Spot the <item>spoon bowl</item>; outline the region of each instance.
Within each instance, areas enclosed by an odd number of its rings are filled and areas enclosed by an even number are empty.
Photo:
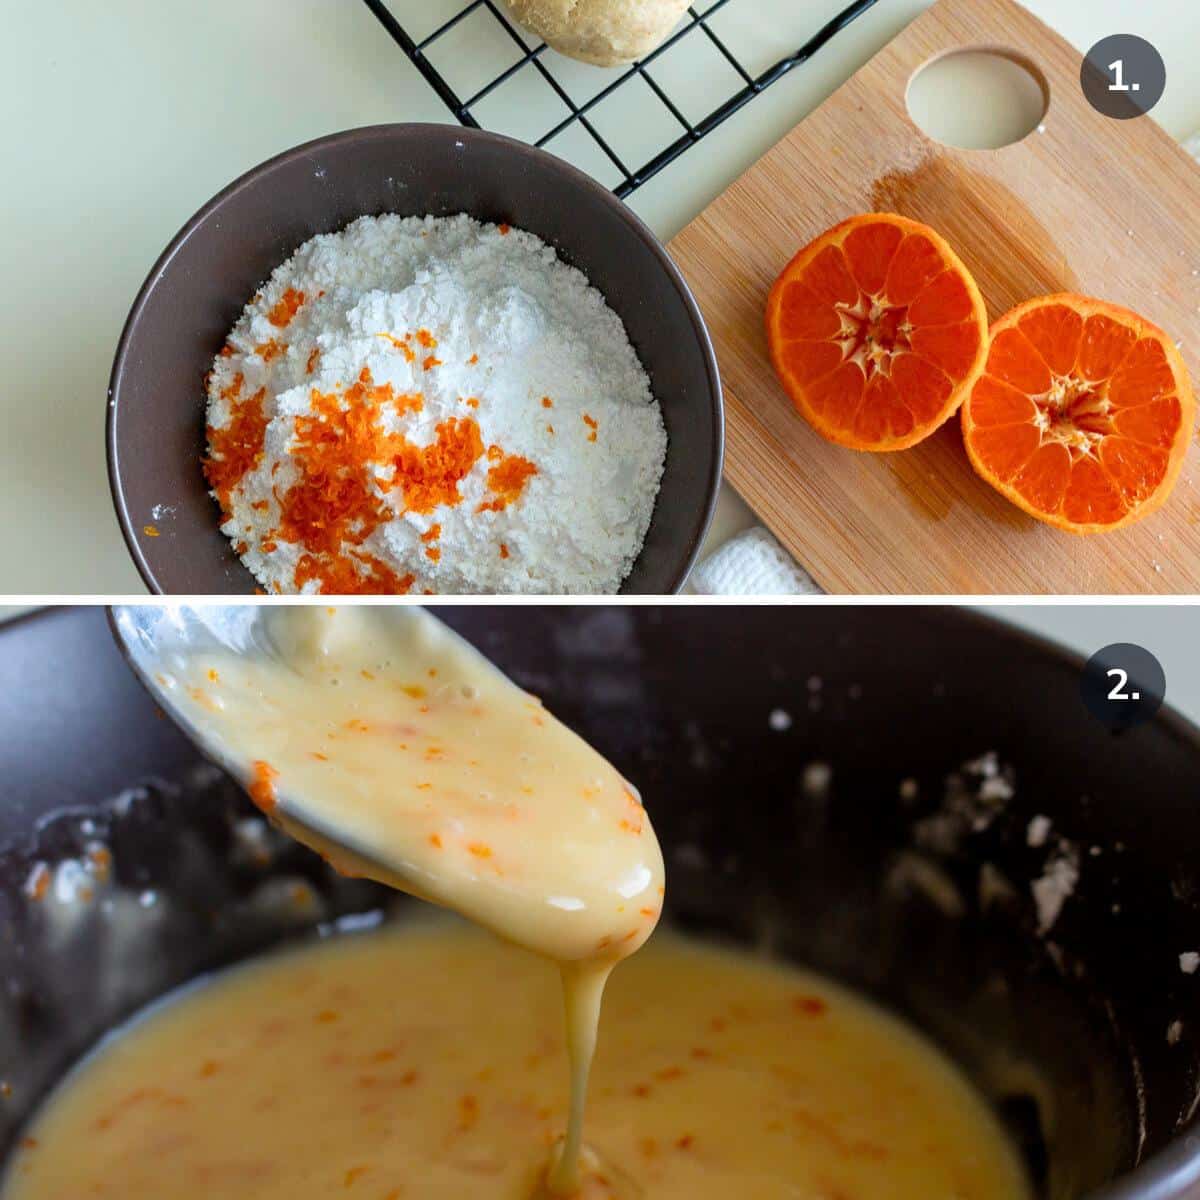
[[[135,675],[159,706],[203,754],[250,791],[254,776],[253,761],[234,753],[228,743],[200,727],[178,702],[178,689],[171,684],[169,676],[195,654],[218,650],[285,661],[268,623],[269,607],[256,605],[121,605],[109,607],[109,622],[117,644]],[[382,864],[361,846],[346,839],[344,830],[338,830],[307,810],[301,800],[280,790],[277,796],[276,821],[297,840],[320,849],[348,875],[388,880],[413,896],[424,897],[420,884],[397,863]]]

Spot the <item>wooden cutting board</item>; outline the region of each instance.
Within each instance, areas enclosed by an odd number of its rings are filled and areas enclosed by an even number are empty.
[[[705,313],[722,366],[728,410],[727,478],[823,588],[833,593],[1200,593],[1200,451],[1193,445],[1175,493],[1164,508],[1135,527],[1082,539],[1044,526],[1008,503],[976,477],[967,461],[957,418],[913,450],[887,455],[859,454],[825,442],[796,414],[769,367],[763,325],[764,306],[772,282],[797,250],[826,228],[858,211],[892,210],[934,225],[955,247],[978,279],[993,319],[1024,299],[1064,289],[1099,296],[1137,310],[1178,338],[1195,381],[1200,374],[1200,168],[1148,117],[1123,122],[1102,117],[1088,105],[1079,86],[1080,53],[1012,0],[943,0],[928,10],[683,231],[670,246]],[[966,48],[1003,49],[1044,76],[1051,100],[1042,131],[999,151],[960,151],[929,140],[907,116],[905,89],[916,70],[941,53]]]

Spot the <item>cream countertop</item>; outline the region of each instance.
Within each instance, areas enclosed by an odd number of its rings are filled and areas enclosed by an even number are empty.
[[[55,3],[10,6],[1,53],[0,90],[10,132],[6,152],[0,339],[13,376],[0,395],[6,430],[0,442],[1,593],[91,593],[141,590],[112,515],[104,462],[104,399],[113,350],[132,297],[163,246],[197,207],[239,173],[286,147],[341,128],[399,120],[446,121],[448,112],[358,0],[59,0]],[[634,197],[633,207],[666,239],[923,8],[927,0],[881,0],[876,9]],[[1168,91],[1154,116],[1172,133],[1182,137],[1200,127],[1200,6],[1165,0],[1030,0],[1030,7],[1082,49],[1112,31],[1139,33],[1159,46],[1168,64]],[[762,61],[783,54],[841,6],[834,0],[734,0],[730,7]],[[712,543],[748,523],[745,507],[725,489]],[[392,0],[415,11],[426,0]]]

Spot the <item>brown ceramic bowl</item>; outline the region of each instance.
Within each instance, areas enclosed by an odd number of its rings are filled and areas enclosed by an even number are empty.
[[[205,404],[204,375],[249,296],[299,245],[318,233],[336,231],[363,214],[450,215],[464,212],[484,221],[506,222],[540,236],[589,277],[624,322],[662,406],[670,441],[662,487],[644,548],[622,590],[634,594],[668,594],[683,587],[712,516],[723,462],[723,405],[716,359],[699,311],[681,275],[658,240],[628,208],[594,180],[547,153],[493,134],[452,126],[411,124],[367,127],[326,137],[284,152],[235,181],[199,211],[167,247],[137,296],[117,349],[110,385],[107,430],[109,476],[119,520],[135,564],[151,591],[170,594],[249,594],[255,583],[219,530],[219,513],[202,476]]]

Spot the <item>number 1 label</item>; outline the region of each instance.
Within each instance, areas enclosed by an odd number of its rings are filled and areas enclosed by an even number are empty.
[[[1107,67],[1114,74],[1115,82],[1108,87],[1108,91],[1123,93],[1140,91],[1140,84],[1136,83],[1129,84],[1124,81],[1124,59],[1118,59]]]

